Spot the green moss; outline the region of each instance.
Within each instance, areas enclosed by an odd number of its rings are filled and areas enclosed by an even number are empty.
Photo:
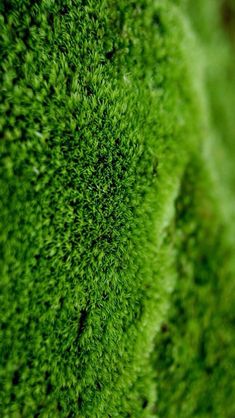
[[[0,125],[3,136],[0,144],[1,282],[0,396],[2,417],[89,417],[231,417],[235,414],[233,373],[234,361],[233,302],[234,242],[233,195],[233,136],[232,106],[235,90],[225,69],[235,69],[231,58],[232,30],[225,32],[219,18],[220,2],[200,1],[197,12],[190,1],[119,1],[45,0],[36,2],[11,0],[1,2],[1,110]],[[216,58],[220,64],[215,72],[210,69]],[[224,98],[226,88],[230,93]]]
[[[168,317],[162,326],[161,333],[157,334],[152,360],[155,365],[158,394],[158,416],[176,417],[232,417],[235,411],[234,394],[234,364],[235,360],[234,339],[234,281],[232,281],[232,272],[234,268],[233,252],[228,242],[225,225],[215,212],[216,203],[207,189],[209,183],[205,171],[196,176],[203,164],[199,163],[190,165],[186,172],[181,191],[176,201],[176,241],[177,255],[175,267],[178,276]],[[190,200],[184,197],[190,194]]]

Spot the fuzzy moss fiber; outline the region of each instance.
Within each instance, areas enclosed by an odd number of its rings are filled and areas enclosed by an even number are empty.
[[[0,350],[0,417],[5,418],[197,418],[235,418],[235,272],[234,171],[235,151],[235,2],[231,0],[0,0],[0,128],[1,132],[0,153],[0,267],[0,305],[1,327]]]

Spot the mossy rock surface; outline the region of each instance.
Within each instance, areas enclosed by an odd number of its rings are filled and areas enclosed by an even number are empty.
[[[49,418],[64,417],[87,418],[235,418],[235,333],[234,329],[235,283],[235,220],[234,119],[235,97],[235,6],[233,0],[121,1],[105,0],[53,0],[31,1],[1,0],[0,5],[0,79],[0,128],[1,132],[0,153],[0,288],[1,337],[0,342],[0,415],[4,418]]]

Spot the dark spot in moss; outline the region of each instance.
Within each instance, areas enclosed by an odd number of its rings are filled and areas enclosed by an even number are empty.
[[[83,403],[83,400],[81,395],[79,395],[77,400],[78,404],[78,408],[79,406],[80,410]]]
[[[165,32],[165,27],[162,21],[161,16],[157,13],[155,13],[152,18],[152,20],[153,26],[157,27],[158,30],[161,35],[163,35]]]
[[[206,368],[205,366],[205,372],[209,375],[211,375],[213,372],[213,368],[211,366],[207,366]]]
[[[158,173],[158,161],[156,158],[153,162],[152,169],[152,175],[155,177]]]
[[[45,373],[45,380],[48,380],[50,376],[49,372],[47,370]]]
[[[44,304],[45,308],[48,309],[50,308],[51,304],[47,301],[45,301]]]
[[[48,15],[48,19],[47,17],[49,25],[52,26],[53,26],[54,22],[54,17],[53,13],[49,13]]]
[[[12,392],[10,396],[11,403],[12,401],[13,403],[16,399],[16,397],[15,393]]]
[[[52,391],[53,388],[51,382],[49,381],[46,386],[46,395],[49,395]]]
[[[235,48],[235,7],[230,0],[225,0],[222,2],[221,9],[221,18],[223,27],[225,31],[228,35],[234,46]]]
[[[102,384],[101,386],[100,382],[97,381],[96,384],[97,391],[98,389],[100,391],[102,388]]]
[[[19,383],[20,375],[18,370],[16,370],[13,375],[12,381],[13,385],[17,385]]]
[[[86,321],[87,317],[87,311],[84,309],[82,309],[81,312],[80,317],[78,330],[78,334],[81,334],[85,326]]]
[[[94,93],[93,88],[92,90],[91,86],[87,85],[85,87],[85,92],[87,95],[88,96],[92,96]]]
[[[114,47],[113,49],[105,53],[105,56],[107,60],[112,60],[114,56],[116,51]]]
[[[161,327],[161,332],[164,333],[168,332],[169,329],[167,324],[165,323],[163,323]]]
[[[69,13],[69,10],[67,6],[65,5],[64,5],[61,10],[60,12],[62,16],[63,16]]]
[[[89,12],[88,15],[91,20],[96,21],[98,20],[97,14],[93,12]]]
[[[143,398],[142,402],[142,406],[144,410],[146,408],[148,404],[148,400],[145,398]]]
[[[57,404],[57,408],[60,413],[63,409],[61,404],[60,403],[59,401]]]

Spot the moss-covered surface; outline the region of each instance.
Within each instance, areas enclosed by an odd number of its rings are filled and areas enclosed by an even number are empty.
[[[227,0],[130,1],[60,0],[27,1],[9,0],[0,2],[1,36],[1,83],[0,202],[1,228],[0,232],[1,270],[0,408],[2,418],[61,417],[94,418],[122,417],[235,418],[235,404],[234,265],[234,133],[233,111],[235,102],[234,25],[234,2]]]

